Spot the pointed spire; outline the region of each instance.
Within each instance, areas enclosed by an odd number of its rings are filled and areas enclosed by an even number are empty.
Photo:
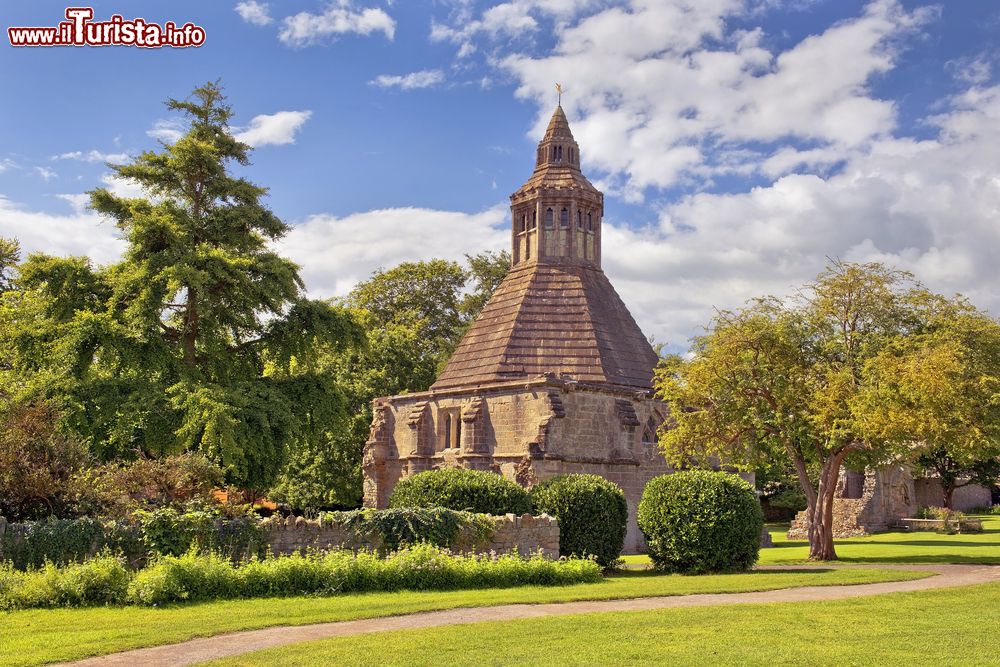
[[[556,139],[574,141],[567,118],[560,104],[557,106],[550,120],[542,140],[544,142]]]

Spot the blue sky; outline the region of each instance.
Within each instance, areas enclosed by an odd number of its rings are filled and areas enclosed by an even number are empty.
[[[503,3],[462,0],[236,2],[117,2],[93,2],[96,19],[117,13],[154,22],[195,22],[208,32],[205,46],[190,49],[82,48],[11,48],[3,38],[0,59],[0,235],[19,237],[26,249],[90,255],[98,262],[111,261],[120,250],[112,228],[81,207],[80,193],[108,183],[104,160],[151,148],[171,125],[163,100],[220,77],[236,114],[233,123],[257,144],[248,176],[271,189],[271,208],[295,228],[283,248],[300,263],[312,293],[338,295],[376,268],[407,260],[504,247],[507,197],[531,174],[534,141],[552,110],[556,80],[567,88],[563,102],[581,146],[584,170],[607,193],[605,268],[647,333],[678,348],[710,318],[712,307],[733,307],[754,294],[785,291],[818,273],[827,257],[885,261],[911,270],[935,289],[964,292],[983,308],[1000,311],[993,266],[1000,255],[1000,61],[1000,4],[991,0],[948,2],[809,0],[509,0]],[[37,0],[5,0],[2,26],[56,25],[67,5]]]

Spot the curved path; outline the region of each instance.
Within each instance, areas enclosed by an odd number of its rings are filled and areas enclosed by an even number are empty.
[[[899,592],[920,591],[1000,581],[1000,566],[968,565],[901,565],[873,564],[840,567],[861,567],[935,572],[936,576],[916,580],[868,584],[793,588],[758,592],[719,594],[698,594],[628,599],[536,604],[519,604],[413,613],[406,615],[299,626],[280,626],[195,639],[175,644],[139,649],[87,659],[69,664],[80,666],[129,667],[136,665],[147,667],[178,667],[274,647],[319,639],[398,630],[427,628],[439,626],[597,612],[641,611],[683,607],[756,603],[834,600]],[[760,569],[827,569],[827,566],[768,566]]]

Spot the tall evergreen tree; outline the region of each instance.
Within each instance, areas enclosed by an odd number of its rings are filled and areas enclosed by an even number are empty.
[[[111,166],[117,177],[140,185],[145,197],[124,198],[102,188],[91,192],[91,207],[114,220],[128,243],[123,260],[95,271],[86,260],[31,256],[22,267],[19,288],[32,297],[41,320],[17,342],[32,353],[24,366],[36,366],[37,378],[27,390],[60,399],[72,424],[104,458],[128,455],[136,450],[152,454],[198,449],[224,466],[231,482],[248,489],[266,490],[282,466],[289,443],[343,416],[342,401],[333,379],[314,370],[314,360],[322,349],[341,349],[362,342],[362,334],[346,310],[305,298],[297,266],[271,249],[289,228],[261,202],[267,190],[231,173],[232,165],[248,166],[250,147],[233,137],[228,126],[232,114],[217,83],[207,83],[185,100],[168,100],[167,107],[187,117],[187,132],[173,143],[163,143],[160,150],[144,152],[129,164]]]

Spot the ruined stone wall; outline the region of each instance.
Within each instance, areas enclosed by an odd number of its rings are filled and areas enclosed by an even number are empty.
[[[886,530],[903,518],[915,516],[918,506],[914,481],[909,467],[903,464],[894,464],[866,472],[860,498],[835,497],[833,511],[833,533],[836,538],[855,537]],[[808,535],[808,516],[804,510],[795,517],[788,533],[788,539],[806,539]],[[850,472],[842,469],[837,491],[842,495],[853,486],[849,481]]]
[[[546,557],[559,558],[559,529],[557,519],[547,515],[534,516],[527,514],[520,516],[509,514],[504,516],[492,517],[495,526],[488,539],[480,540],[471,528],[462,527],[451,550],[456,552],[485,554],[490,553],[505,554],[515,551],[525,557],[540,552]],[[361,535],[339,524],[307,519],[300,517],[265,519],[261,524],[268,544],[274,554],[288,554],[309,550],[325,550],[339,548],[354,550],[377,550],[383,546],[379,535]]]

